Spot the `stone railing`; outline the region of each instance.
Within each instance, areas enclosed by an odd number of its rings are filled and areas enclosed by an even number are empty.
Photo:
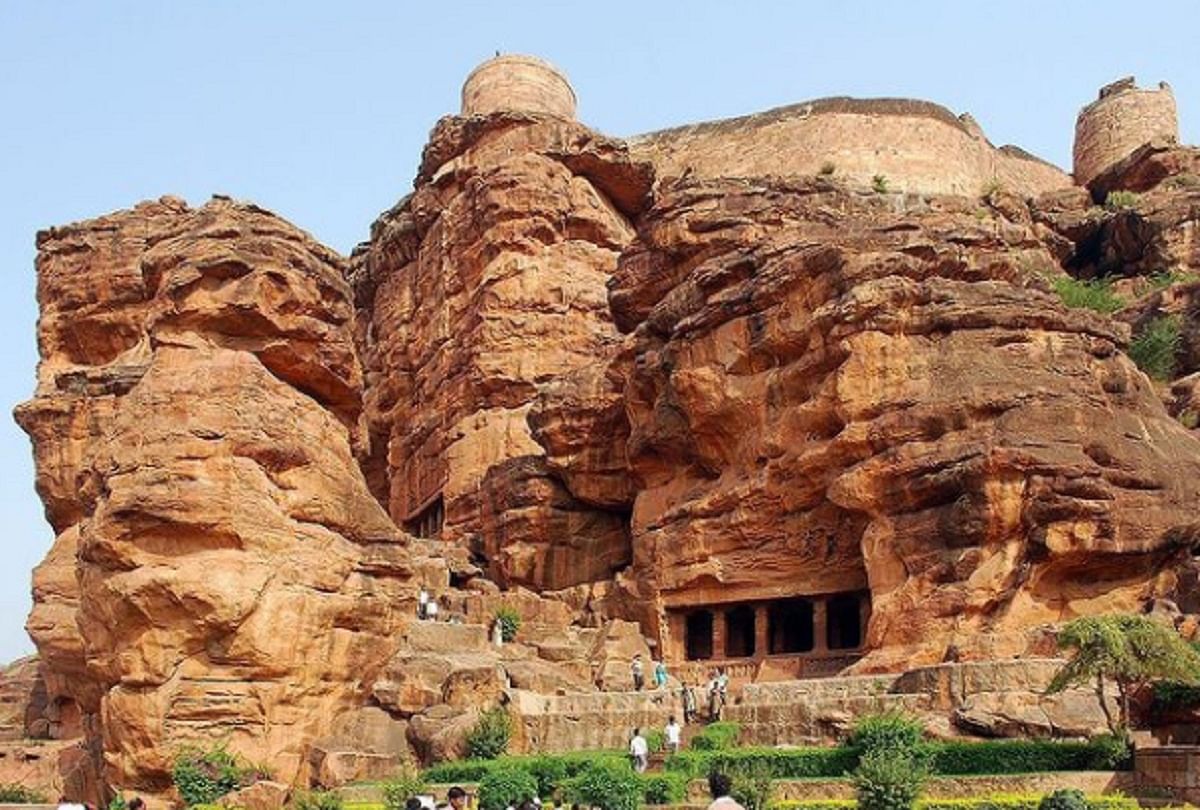
[[[706,683],[714,669],[723,668],[732,682],[740,684],[768,681],[830,677],[838,674],[862,657],[862,652],[852,651],[844,653],[774,655],[761,658],[741,659],[715,659],[677,663],[670,667],[672,675],[693,685]]]

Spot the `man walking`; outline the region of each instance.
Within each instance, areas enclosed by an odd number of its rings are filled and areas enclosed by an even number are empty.
[[[644,686],[644,667],[641,654],[637,652],[634,656],[631,663],[631,674],[635,691],[641,691]]]
[[[681,728],[676,721],[674,716],[671,716],[664,730],[666,743],[668,751],[673,754],[679,752],[681,741]]]
[[[634,767],[637,773],[644,773],[648,765],[648,744],[644,737],[640,734],[640,728],[633,729],[633,736],[630,742],[630,755],[633,761]]]

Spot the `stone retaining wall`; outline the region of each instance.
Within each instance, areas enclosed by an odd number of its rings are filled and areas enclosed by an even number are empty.
[[[1168,746],[1159,748],[1138,749],[1135,756],[1135,772],[1136,788],[1140,794],[1177,801],[1200,802],[1200,746]]]

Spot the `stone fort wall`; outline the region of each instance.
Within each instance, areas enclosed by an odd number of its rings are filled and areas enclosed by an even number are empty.
[[[939,105],[916,100],[829,98],[787,106],[753,115],[669,129],[632,138],[629,145],[637,157],[652,162],[661,176],[699,175],[703,177],[816,174],[832,165],[836,178],[869,187],[877,174],[887,178],[889,189],[913,192],[977,195],[994,181],[1017,193],[1031,195],[1072,185],[1069,174],[1014,147],[993,147],[968,115],[960,119]]]
[[[1073,158],[1075,182],[1084,185],[1144,144],[1156,138],[1178,139],[1178,121],[1176,103],[1170,87],[1164,81],[1155,89],[1137,88],[1132,76],[1101,88],[1098,99],[1082,109],[1077,117]]]

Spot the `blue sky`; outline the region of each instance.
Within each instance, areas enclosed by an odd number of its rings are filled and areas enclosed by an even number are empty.
[[[1200,2],[829,2],[543,3],[521,2],[232,2],[92,2],[0,0],[0,260],[5,286],[0,302],[0,399],[6,412],[32,393],[36,360],[34,238],[36,229],[92,216],[170,192],[199,205],[214,192],[250,199],[282,215],[344,253],[366,236],[371,220],[407,192],[428,131],[440,115],[457,111],[460,83],[474,65],[496,51],[532,53],[550,59],[571,76],[583,121],[609,134],[625,135],[831,95],[916,97],[972,113],[995,144],[1013,142],[1068,169],[1074,116],[1102,84],[1132,73],[1144,84],[1167,79],[1177,93],[1184,141],[1200,140],[1200,65],[1195,44]],[[0,515],[8,528],[0,571],[0,661],[32,650],[22,628],[29,601],[29,573],[52,539],[36,496],[28,441],[9,418],[0,418]]]

